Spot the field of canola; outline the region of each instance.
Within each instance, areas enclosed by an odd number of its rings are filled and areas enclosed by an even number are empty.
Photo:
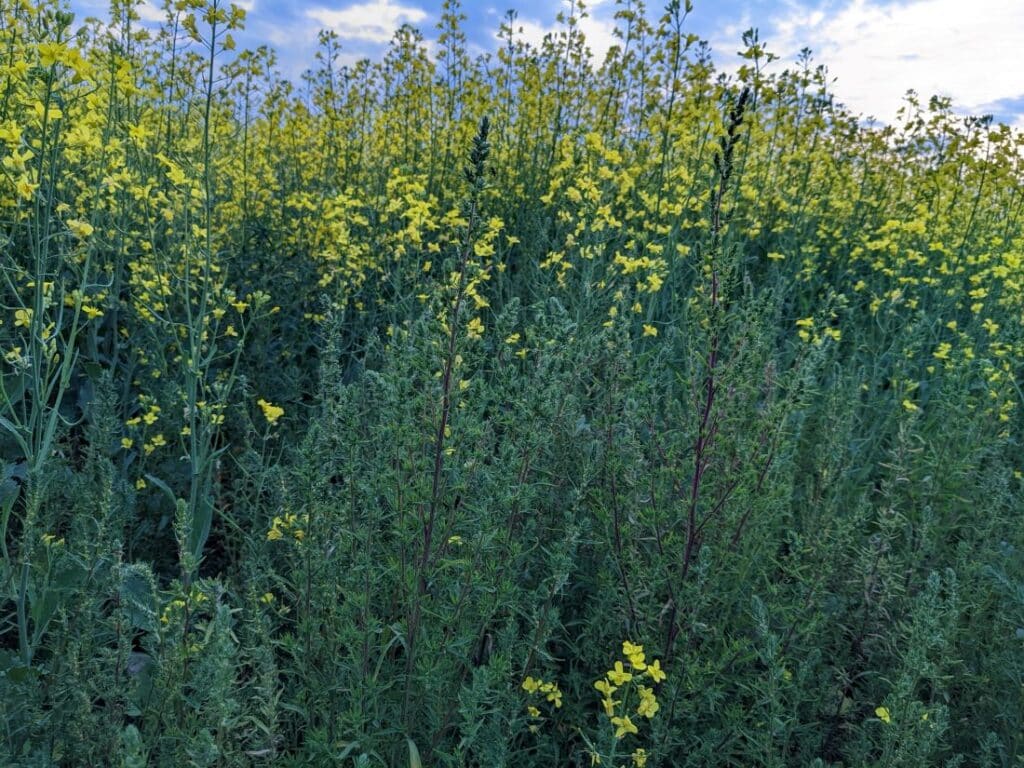
[[[1024,766],[1024,134],[911,93],[893,125],[867,124],[832,98],[827,70],[807,54],[785,69],[753,30],[742,36],[743,67],[719,71],[707,43],[688,33],[689,0],[655,11],[634,0],[618,2],[619,43],[602,62],[588,54],[577,1],[539,49],[524,42],[510,11],[492,53],[470,56],[457,0],[449,0],[436,30],[399,29],[382,60],[340,66],[340,38],[325,31],[311,69],[299,83],[280,78],[273,50],[236,47],[245,13],[218,0],[167,0],[163,25],[143,24],[133,0],[115,0],[102,23],[27,0],[0,3],[0,761],[3,766],[633,766]]]

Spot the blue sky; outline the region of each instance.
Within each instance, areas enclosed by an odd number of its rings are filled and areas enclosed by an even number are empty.
[[[906,90],[913,88],[925,99],[934,93],[951,97],[959,112],[996,114],[996,119],[1024,128],[1024,0],[864,0],[693,0],[694,10],[689,19],[690,30],[711,42],[719,67],[735,68],[742,30],[758,26],[763,41],[781,57],[777,67],[791,63],[802,47],[810,47],[836,80],[833,91],[856,112],[891,122]],[[294,78],[312,63],[318,29],[330,27],[339,33],[348,60],[381,54],[396,27],[408,21],[431,39],[440,15],[441,0],[243,0],[238,3],[248,10],[247,30],[239,38],[240,45],[253,47],[267,42],[278,51],[282,73]],[[555,25],[555,14],[566,5],[558,0],[463,0],[467,38],[476,51],[493,48],[495,32],[507,8],[515,8],[525,37],[538,40]],[[615,0],[591,0],[584,30],[598,55],[611,45]],[[72,9],[81,15],[105,16],[108,0],[71,0]],[[157,0],[148,0],[142,11],[144,18],[160,19]],[[652,15],[660,12],[661,0],[649,0]]]

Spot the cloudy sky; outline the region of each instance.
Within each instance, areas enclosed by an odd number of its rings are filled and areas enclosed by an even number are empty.
[[[913,88],[925,99],[935,93],[951,97],[960,113],[993,113],[997,119],[1024,129],[1024,0],[823,0],[694,0],[689,29],[711,42],[719,66],[734,67],[742,31],[756,25],[770,50],[780,55],[782,64],[792,60],[805,45],[813,50],[815,60],[828,66],[837,96],[855,111],[885,122],[892,120],[906,90]],[[312,63],[318,29],[329,27],[337,31],[349,59],[380,55],[397,26],[407,22],[419,28],[428,39],[434,37],[442,0],[245,0],[239,3],[249,10],[246,30],[238,42],[245,47],[268,43],[278,50],[283,74],[294,78]],[[497,26],[508,7],[516,8],[524,36],[538,41],[555,26],[554,16],[565,3],[558,0],[463,0],[467,37],[476,50],[494,48]],[[615,0],[590,0],[590,17],[582,26],[592,47],[599,56],[611,45]],[[81,15],[105,16],[106,0],[71,0],[72,8]],[[156,0],[150,0],[143,16],[159,17]],[[661,0],[648,0],[653,13],[661,9]]]

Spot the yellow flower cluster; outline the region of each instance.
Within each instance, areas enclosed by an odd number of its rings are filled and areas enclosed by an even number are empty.
[[[257,402],[262,412],[264,417],[269,425],[274,425],[284,414],[284,408],[276,406],[266,400],[261,398]]]
[[[841,339],[841,330],[833,325],[827,325],[815,331],[817,325],[813,316],[796,320],[796,325],[798,329],[798,336],[805,342],[821,345],[825,338],[829,338],[837,342]],[[833,313],[831,317],[834,322],[837,316]]]
[[[176,617],[180,617],[186,609],[193,611],[209,602],[209,596],[198,587],[193,585],[186,594],[184,594],[171,600],[165,605],[160,617],[160,622],[164,625],[168,625]]]
[[[553,682],[547,682],[539,678],[535,678],[529,676],[522,682],[522,687],[527,693],[543,697],[556,708],[562,707],[562,693],[557,684]],[[535,707],[531,707],[527,709],[533,717],[539,716],[539,710]]]
[[[647,663],[643,646],[627,640],[622,645],[623,660],[615,661],[613,667],[593,685],[602,695],[602,708],[615,730],[615,739],[621,739],[640,731],[631,718],[628,707],[629,695],[635,693],[637,698],[635,715],[652,719],[660,707],[655,691],[640,681],[648,680],[655,684],[665,681],[666,675],[657,659]],[[622,698],[616,699],[616,693]]]
[[[282,540],[288,536],[292,537],[295,541],[300,542],[304,540],[306,533],[304,526],[308,525],[308,514],[287,513],[281,516],[275,516],[266,537],[268,541]]]

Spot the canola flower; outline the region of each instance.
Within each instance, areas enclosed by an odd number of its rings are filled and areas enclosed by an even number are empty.
[[[662,668],[660,660],[654,659],[648,663],[643,645],[627,640],[622,643],[623,659],[615,661],[603,677],[594,682],[594,687],[601,695],[601,710],[613,729],[613,737],[618,740],[641,733],[637,723],[632,719],[634,715],[651,721],[661,709],[654,686],[666,680],[666,674]],[[638,764],[643,764],[647,758],[646,752],[639,750]],[[644,685],[644,680],[649,680],[653,685]]]
[[[65,222],[69,230],[77,239],[85,239],[92,235],[95,230],[91,224],[83,220],[71,219]]]
[[[262,398],[256,401],[265,419],[269,425],[274,425],[284,414],[284,410],[281,406],[276,406]]]
[[[286,513],[286,514],[274,517],[271,526],[266,535],[266,541],[278,541],[288,538],[301,543],[305,538],[309,519],[308,514]]]
[[[529,676],[522,683],[523,690],[530,694],[535,694],[541,697],[556,708],[562,707],[562,692],[556,683]]]
[[[627,735],[639,733],[639,729],[634,725],[629,716],[615,716],[610,719],[615,729],[615,739],[624,739]]]
[[[620,686],[627,682],[631,681],[633,676],[632,673],[625,670],[621,661],[616,661],[612,670],[607,673],[608,680],[618,686]]]
[[[654,688],[643,684],[640,680],[649,679],[655,685],[665,680],[665,674],[657,658],[648,664],[643,646],[628,640],[622,643],[623,660],[616,660],[603,677],[594,682],[594,687],[601,695],[602,711],[612,729],[612,736],[616,742],[640,734],[640,729],[633,717],[652,719],[661,708]],[[556,683],[532,676],[526,676],[520,687],[535,700],[544,700],[556,709],[562,707],[562,693]],[[532,700],[526,707],[527,714],[531,719],[530,730],[537,733],[543,712]],[[633,766],[645,766],[649,755],[645,749],[638,747],[630,754]],[[588,750],[592,765],[603,765],[603,755],[597,750],[592,748]],[[627,711],[628,702],[631,696],[635,696],[637,700],[634,711]],[[621,698],[614,698],[618,692]]]

